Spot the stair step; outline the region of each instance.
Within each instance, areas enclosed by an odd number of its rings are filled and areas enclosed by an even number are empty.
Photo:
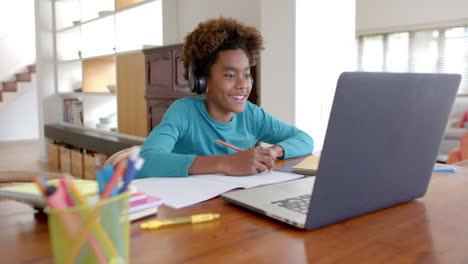
[[[6,82],[2,82],[3,86],[3,92],[16,92],[17,90],[17,85],[16,81],[10,81]]]
[[[28,65],[27,68],[28,66],[28,71],[31,73],[36,73],[36,65],[34,64],[32,65]]]
[[[30,82],[31,80],[31,73],[29,72],[25,72],[27,73],[20,73],[16,74],[16,81],[19,82]]]

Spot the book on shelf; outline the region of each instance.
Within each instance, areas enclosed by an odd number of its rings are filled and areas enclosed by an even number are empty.
[[[68,98],[63,100],[63,122],[78,125],[83,125],[83,102],[76,98]]]

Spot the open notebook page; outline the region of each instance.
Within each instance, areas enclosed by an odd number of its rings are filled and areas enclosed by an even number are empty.
[[[200,175],[185,177],[169,177],[147,178],[135,180],[131,183],[137,187],[138,191],[145,192],[153,196],[159,197],[163,200],[164,204],[174,208],[180,208],[201,202],[210,199],[230,190],[238,188],[249,188],[288,181],[303,177],[302,175],[276,171],[271,171],[249,176],[236,177],[219,174]]]

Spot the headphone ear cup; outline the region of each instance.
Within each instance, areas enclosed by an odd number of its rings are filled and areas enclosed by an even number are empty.
[[[189,87],[191,91],[192,92],[200,95],[201,94],[205,93],[206,89],[206,80],[204,76],[196,76],[192,69],[192,67],[190,63],[188,70],[188,79]]]
[[[206,92],[207,88],[206,80],[205,76],[199,76],[198,79],[198,94],[204,94]]]
[[[198,80],[196,76],[191,72],[189,72],[188,79],[189,89],[190,87],[191,92],[196,93],[198,93]]]

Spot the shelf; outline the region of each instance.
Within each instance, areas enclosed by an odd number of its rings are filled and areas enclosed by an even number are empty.
[[[70,26],[56,30],[56,33],[60,33],[67,32],[65,31],[71,30],[75,28],[77,28],[81,25],[73,25],[71,26]]]
[[[110,54],[115,53],[116,49],[115,40],[115,28],[114,17],[110,16],[106,16],[98,20],[96,20],[92,23],[82,24],[81,27],[81,53],[83,58],[87,58],[92,57],[99,56],[103,54]]]
[[[158,1],[162,1],[160,0],[145,0],[143,1],[139,0],[135,0],[131,2],[138,2],[138,3],[130,5],[123,7],[119,7],[119,3],[116,3],[116,10],[115,12],[116,14],[120,12],[126,11],[126,10],[141,6],[142,5],[144,5],[148,3]],[[119,1],[117,0],[117,2],[121,2],[123,1]],[[126,4],[122,4],[120,5],[124,5]]]
[[[57,58],[62,61],[73,60],[79,59],[79,52],[81,49],[80,45],[81,41],[81,34],[80,27],[74,27],[64,31],[56,34],[56,40]]]
[[[70,97],[91,96],[116,96],[117,94],[118,93],[102,92],[59,92],[58,95],[60,96],[69,98]]]
[[[115,0],[98,0],[100,1],[92,0],[80,0],[81,12],[81,19],[79,19],[83,22],[81,23],[93,20],[99,18],[104,18],[109,16],[113,14],[111,13],[110,15],[104,16],[100,16],[99,17],[98,12],[103,11],[112,11],[113,13],[115,6]]]
[[[45,125],[44,131],[46,137],[61,142],[102,153],[110,156],[119,151],[137,145],[142,145],[145,139],[140,137],[126,135],[114,132],[109,132],[96,129],[92,129],[66,124],[52,124],[48,125]]]
[[[79,25],[85,25],[93,22],[98,21],[107,17],[112,16],[116,13],[113,11],[109,11],[109,13],[105,15],[102,15],[92,19],[85,21],[81,21],[81,24]]]
[[[63,120],[73,120],[69,117],[68,104],[76,98],[82,104],[75,109],[79,109],[84,127],[96,129],[101,117],[115,116],[116,123],[114,127],[120,129],[119,116],[130,117],[146,115],[146,104],[139,103],[137,108],[122,110],[126,100],[133,95],[134,83],[128,83],[126,78],[135,74],[133,67],[120,69],[121,74],[124,78],[119,79],[122,84],[123,89],[114,93],[109,92],[107,85],[117,85],[117,57],[121,56],[123,64],[123,58],[132,57],[134,53],[139,53],[143,56],[142,50],[161,46],[163,38],[162,17],[162,0],[55,0],[53,10],[56,23],[53,31],[55,39],[56,96],[64,101]],[[126,131],[135,135],[146,135],[146,120],[142,119],[138,127],[143,133],[132,130]],[[139,69],[138,78],[144,79],[144,60]],[[144,91],[139,99],[144,100]],[[144,81],[140,86],[145,87]],[[107,10],[105,14],[99,13]]]
[[[68,0],[66,1],[54,1],[56,32],[60,29],[60,31],[74,27],[73,21],[81,21],[80,14],[80,0]]]
[[[87,60],[83,60],[82,64],[83,72],[83,92],[108,92],[107,85],[116,85],[116,69],[115,71],[116,60],[115,56],[108,56],[110,57],[105,57]]]
[[[57,63],[60,64],[66,64],[76,62],[80,62],[83,60],[81,59],[72,59],[70,60],[57,60]]]
[[[138,5],[138,6],[118,12],[115,16],[115,22],[116,52],[120,52],[139,49],[142,49],[143,45],[152,45],[159,46],[163,44],[162,24],[162,20],[153,19],[155,17],[162,16],[162,5],[161,1],[150,1]],[[151,34],[144,30],[134,30],[137,29],[142,29],[147,27],[147,25],[151,25]]]

